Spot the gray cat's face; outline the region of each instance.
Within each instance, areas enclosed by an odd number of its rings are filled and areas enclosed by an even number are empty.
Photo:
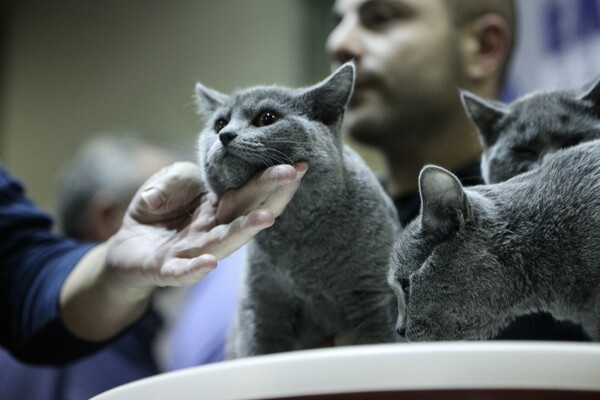
[[[485,236],[492,231],[481,227],[487,223],[481,218],[480,211],[485,205],[470,201],[458,180],[450,173],[438,167],[425,167],[421,174],[419,180],[423,205],[420,216],[403,231],[392,254],[389,280],[399,300],[398,332],[411,341],[483,339],[490,337],[507,323],[505,318],[515,296],[506,285],[508,280],[495,256],[485,251],[485,243],[496,238]]]
[[[347,102],[351,94],[354,80],[354,66],[346,63],[324,81],[308,89],[296,89],[263,86],[246,89],[227,96],[198,84],[196,89],[199,108],[205,114],[209,115],[205,128],[199,137],[199,157],[205,180],[213,191],[220,196],[227,190],[241,186],[259,171],[276,164],[291,164],[301,161],[308,161],[311,167],[335,159],[340,151],[339,125]]]
[[[523,97],[510,104],[485,100],[467,92],[462,92],[462,98],[466,111],[478,128],[484,149],[482,160],[482,173],[486,183],[498,183],[537,167],[544,158],[559,149],[573,146],[581,142],[600,138],[600,78],[578,90],[568,91],[564,90],[535,94]]]

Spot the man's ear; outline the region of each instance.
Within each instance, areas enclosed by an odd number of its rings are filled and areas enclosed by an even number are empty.
[[[493,13],[489,13],[481,16],[466,24],[460,31],[461,39],[461,46],[463,57],[464,69],[469,80],[476,82],[484,81],[495,75],[499,75],[504,67],[510,50],[512,38],[510,29],[506,20],[499,15]]]

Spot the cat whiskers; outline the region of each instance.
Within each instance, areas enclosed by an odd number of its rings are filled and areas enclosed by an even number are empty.
[[[279,150],[270,147],[266,147],[266,156],[271,160],[276,162],[276,164],[288,164],[292,165],[294,164],[294,160],[293,160],[285,153]]]
[[[279,143],[288,144],[303,145],[307,145],[305,144],[307,143],[298,141],[282,140],[271,140],[268,142],[273,143]]]

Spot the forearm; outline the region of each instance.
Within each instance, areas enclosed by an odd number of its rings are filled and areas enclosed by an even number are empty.
[[[60,293],[60,316],[66,327],[74,334],[83,339],[91,341],[101,341],[109,339],[124,330],[141,317],[148,307],[153,289],[144,287],[128,287],[112,280],[107,272],[106,265],[107,244],[102,244],[93,248],[81,259],[72,272],[67,278]]]

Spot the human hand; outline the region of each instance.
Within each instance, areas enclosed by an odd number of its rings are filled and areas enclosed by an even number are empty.
[[[155,286],[180,286],[193,283],[201,279],[217,266],[217,259],[224,258],[246,243],[257,233],[273,224],[276,217],[281,214],[293,196],[308,165],[303,161],[294,166],[288,165],[273,166],[258,174],[241,188],[229,191],[219,200],[211,193],[206,192],[200,177],[199,167],[191,163],[177,163],[160,171],[148,180],[140,189],[130,204],[121,228],[108,242],[106,272],[112,280],[129,290],[151,291]]]
[[[162,170],[146,181],[132,200],[120,229],[108,242],[95,247],[85,255],[64,282],[60,295],[61,318],[71,332],[88,340],[99,341],[112,337],[138,319],[148,307],[152,291],[159,286],[180,286],[196,282],[216,267],[216,260],[225,257],[246,243],[258,232],[272,225],[276,217],[281,214],[299,186],[301,179],[308,167],[306,163],[273,166],[260,173],[239,189],[229,191],[218,202],[213,194],[206,192],[201,180],[199,167],[191,163],[176,163]]]

